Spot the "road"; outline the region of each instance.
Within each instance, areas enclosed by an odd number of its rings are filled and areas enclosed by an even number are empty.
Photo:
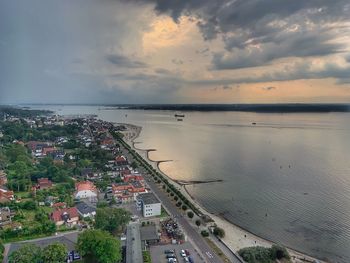
[[[179,211],[177,207],[173,204],[166,194],[160,189],[157,186],[151,178],[153,178],[147,174],[146,178],[151,180],[147,180],[147,182],[152,191],[156,194],[159,199],[161,200],[162,204],[171,215],[176,218],[178,222],[189,238],[201,252],[201,253],[205,258],[205,262],[216,263],[223,262],[215,253],[200,234],[196,231],[182,215]]]
[[[158,188],[158,186],[154,183],[153,179],[147,172],[144,168],[140,167],[139,171],[145,175],[145,179],[147,179],[147,183],[150,188],[156,195],[161,201],[166,210],[174,217],[176,218],[178,222],[189,238],[193,243],[200,251],[199,251],[204,257],[203,261],[211,263],[216,263],[223,262],[211,248],[205,240],[189,222],[183,216],[179,211],[177,207],[173,204],[165,192]],[[229,249],[223,248],[221,243],[219,246],[228,257],[232,263],[242,263],[242,261],[234,254],[230,251],[227,253]],[[130,161],[134,158],[128,153],[128,150],[124,148],[123,153],[127,156]],[[142,157],[145,162],[144,158]]]

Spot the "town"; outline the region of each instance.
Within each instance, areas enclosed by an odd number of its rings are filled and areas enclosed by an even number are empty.
[[[239,258],[229,254],[219,240],[225,235],[224,230],[216,226],[211,219],[204,215],[170,182],[123,140],[124,136],[130,136],[135,127],[125,124],[115,124],[97,119],[96,116],[59,116],[48,113],[10,108],[2,112],[3,116],[0,125],[0,140],[1,144],[0,159],[0,235],[3,258],[4,262],[169,262],[241,262]]]

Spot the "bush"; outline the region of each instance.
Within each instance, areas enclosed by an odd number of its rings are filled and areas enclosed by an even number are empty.
[[[284,258],[289,259],[290,257],[288,251],[283,247],[279,245],[273,245],[271,248],[271,253],[272,257],[280,260],[280,259]]]
[[[182,202],[180,201],[178,202],[177,202],[176,206],[179,207],[181,206]]]
[[[191,220],[194,216],[194,213],[191,211],[190,210],[187,214],[187,215]]]
[[[198,218],[195,222],[195,224],[199,227],[201,224],[201,222]]]
[[[185,212],[187,210],[187,206],[186,205],[182,205],[182,208]]]
[[[213,231],[213,234],[218,237],[223,238],[225,236],[225,232],[222,228],[216,227],[215,227]]]
[[[202,229],[201,234],[203,237],[208,237],[209,236],[209,232],[205,230],[203,230]]]
[[[244,260],[245,261],[249,263],[263,262],[270,263],[274,263],[277,259],[279,260],[283,258],[287,259],[291,258],[290,257],[287,251],[284,247],[276,245],[274,245],[270,248],[267,248],[259,246],[254,247],[250,247],[244,248],[238,251],[239,254]]]
[[[176,201],[179,199],[176,195],[174,198],[175,202]]]

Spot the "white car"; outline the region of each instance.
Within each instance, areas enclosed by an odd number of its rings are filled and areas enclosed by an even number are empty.
[[[189,260],[187,256],[185,257],[184,258],[184,262],[189,262]]]
[[[181,255],[182,257],[186,257],[186,255],[185,250],[181,250]]]

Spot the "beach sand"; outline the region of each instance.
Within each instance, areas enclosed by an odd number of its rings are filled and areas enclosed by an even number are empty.
[[[207,215],[212,218],[217,226],[224,229],[225,233],[225,236],[222,240],[231,250],[237,254],[237,251],[243,248],[247,247],[256,246],[271,247],[274,243],[253,234],[248,231],[241,228],[221,217],[212,214],[205,210],[204,207],[195,200],[186,190],[186,186],[182,186],[177,183],[160,169],[158,165],[156,166],[153,164],[157,161],[150,159],[147,153],[147,149],[138,149],[135,145],[134,141],[140,134],[143,128],[135,125],[124,124],[128,130],[124,133],[128,135],[124,137],[124,140],[143,157],[146,157],[146,159],[151,165],[156,167],[157,171],[165,177],[180,190],[184,196],[191,200],[202,213]],[[296,263],[315,262],[321,262],[326,263],[326,261],[319,260],[317,261],[315,258],[296,251],[292,249],[288,248],[288,252],[289,252],[291,256],[292,262]]]

